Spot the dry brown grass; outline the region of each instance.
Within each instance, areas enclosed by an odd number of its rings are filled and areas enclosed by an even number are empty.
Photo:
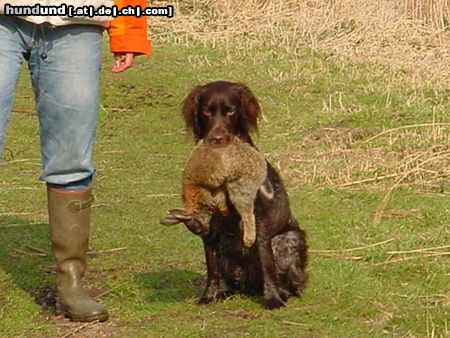
[[[402,217],[410,216],[410,212],[388,210],[393,191],[402,186],[412,187],[417,194],[449,196],[450,192],[450,134],[447,123],[409,125],[402,129],[396,128],[374,135],[372,131],[367,129],[329,128],[311,128],[300,132],[303,142],[290,145],[288,150],[281,153],[274,152],[266,155],[289,183],[290,189],[329,188],[343,190],[362,190],[383,192],[384,196],[380,201],[374,213],[373,221],[377,225],[383,218]]]
[[[177,10],[174,19],[152,18],[151,27],[154,39],[170,39],[179,43],[189,43],[194,40],[214,45],[218,42],[229,46],[230,53],[236,53],[252,46],[272,46],[280,54],[295,53],[300,49],[306,47],[319,51],[333,52],[336,56],[350,59],[357,62],[377,62],[395,70],[402,69],[408,72],[408,80],[416,83],[435,82],[448,85],[450,77],[450,33],[447,28],[450,15],[449,0],[269,0],[229,1],[213,0],[192,0],[190,1],[158,1],[157,4],[173,4]]]
[[[430,126],[412,126],[401,131],[395,130],[385,133],[378,138],[369,142],[373,132],[365,129],[329,128],[314,128],[300,132],[303,139],[301,143],[294,145],[287,151],[281,154],[273,153],[267,154],[293,187],[303,187],[308,186],[317,187],[354,188],[358,189],[362,187],[374,190],[383,190],[403,184],[413,183],[416,187],[421,185],[423,192],[449,193],[447,183],[450,172],[450,136],[448,125],[436,123]]]

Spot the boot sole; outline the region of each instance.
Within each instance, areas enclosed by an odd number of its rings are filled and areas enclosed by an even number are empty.
[[[108,320],[109,319],[109,315],[107,312],[105,313],[96,314],[88,316],[86,316],[76,315],[71,313],[62,306],[58,304],[56,310],[56,314],[61,315],[62,315],[66,318],[70,319],[71,321],[78,322],[91,322],[95,321],[104,322]]]

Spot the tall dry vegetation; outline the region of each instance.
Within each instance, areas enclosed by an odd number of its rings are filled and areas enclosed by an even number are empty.
[[[450,33],[448,29],[450,18],[450,0],[256,0],[243,1],[239,0],[192,0],[170,2],[158,1],[158,5],[170,3],[176,7],[176,16],[170,20],[159,18],[152,19],[151,27],[155,38],[163,39],[170,38],[182,43],[196,40],[214,44],[220,42],[230,46],[230,53],[236,52],[255,45],[276,46],[279,53],[294,53],[301,48],[307,47],[316,50],[332,52],[337,56],[347,58],[357,62],[378,62],[395,70],[402,69],[409,73],[409,79],[416,83],[433,82],[448,85],[450,77]]]
[[[417,20],[421,20],[426,22],[430,24],[434,27],[438,29],[445,29],[448,25],[449,13],[450,15],[449,0],[405,0],[405,13],[413,19]]]

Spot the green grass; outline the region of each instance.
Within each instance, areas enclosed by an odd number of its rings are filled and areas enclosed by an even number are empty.
[[[372,217],[385,192],[377,186],[360,186],[358,190],[338,189],[334,186],[296,185],[295,174],[285,175],[294,213],[308,233],[311,250],[355,248],[386,241],[383,245],[347,252],[327,253],[311,252],[309,265],[310,281],[304,298],[290,300],[287,307],[278,311],[263,310],[258,299],[235,296],[221,303],[205,307],[196,305],[196,298],[202,289],[205,273],[201,241],[181,226],[168,228],[159,225],[158,221],[168,208],[180,206],[181,169],[193,143],[184,131],[179,109],[182,100],[193,85],[219,79],[242,81],[249,85],[261,102],[265,116],[256,139],[261,150],[274,160],[299,147],[308,128],[365,128],[373,135],[382,129],[410,124],[431,122],[438,112],[438,120],[447,123],[449,94],[443,90],[411,88],[400,84],[403,74],[392,74],[377,65],[355,65],[331,59],[326,55],[304,51],[299,57],[281,57],[270,49],[255,49],[244,52],[193,44],[189,46],[156,45],[154,57],[139,59],[135,67],[121,76],[109,73],[111,60],[106,58],[103,72],[99,132],[95,155],[97,171],[91,247],[95,254],[91,255],[86,282],[97,294],[106,293],[100,298],[112,314],[109,323],[86,326],[79,333],[88,336],[107,335],[121,337],[220,337],[224,336],[297,337],[449,337],[449,256],[426,257],[420,254],[412,255],[413,259],[395,262],[400,256],[389,257],[388,251],[435,247],[450,244],[448,196],[441,193],[424,193],[413,184],[394,190],[387,211],[403,211],[374,225]],[[25,72],[17,91],[15,107],[18,111],[12,114],[0,177],[0,336],[60,336],[78,328],[80,324],[69,325],[60,318],[55,320],[52,308],[46,310],[35,302],[55,283],[46,219],[45,186],[37,180],[40,169],[36,115],[26,112],[34,107],[29,82]],[[302,150],[303,155],[313,159],[315,152],[307,148]],[[320,150],[331,151],[329,143],[319,143]],[[305,169],[301,164],[289,163],[300,172]],[[42,250],[47,256],[39,256],[34,248]]]

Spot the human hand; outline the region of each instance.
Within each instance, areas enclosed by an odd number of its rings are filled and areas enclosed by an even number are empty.
[[[111,71],[114,73],[119,73],[128,69],[132,67],[134,61],[135,55],[134,53],[114,53],[115,63],[112,68]]]

